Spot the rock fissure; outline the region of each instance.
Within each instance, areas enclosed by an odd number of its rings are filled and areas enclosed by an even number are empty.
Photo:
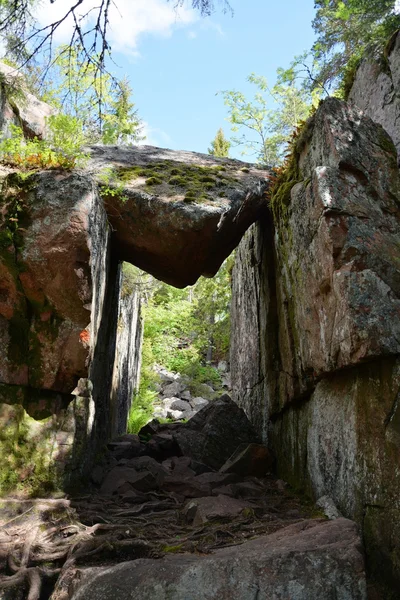
[[[399,406],[400,400],[400,390],[395,399],[392,407],[390,411],[385,419],[385,427],[387,428],[390,424],[395,416]]]

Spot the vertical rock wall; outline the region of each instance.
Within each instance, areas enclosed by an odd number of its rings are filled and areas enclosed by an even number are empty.
[[[233,295],[233,348],[231,363],[236,397],[256,426],[263,422],[264,435],[276,453],[278,473],[297,488],[317,498],[328,493],[346,516],[355,519],[362,527],[370,568],[389,582],[400,582],[400,431],[399,427],[400,365],[400,182],[395,148],[388,135],[358,109],[335,99],[328,99],[323,103],[298,141],[294,156],[293,182],[275,198],[275,230],[260,221],[241,243],[234,272]],[[254,257],[256,248],[263,248],[263,266]],[[261,373],[266,384],[262,392],[255,385]],[[246,289],[248,304],[242,299]]]
[[[120,296],[118,304],[117,336],[111,396],[111,429],[114,436],[125,433],[130,408],[134,392],[138,390],[141,364],[141,355],[143,332],[143,325],[141,315],[141,300],[138,291],[127,284],[123,271],[121,269],[121,279]]]
[[[88,470],[96,453],[115,430],[111,417],[111,392],[119,394],[118,401],[122,402],[123,392],[116,389],[123,379],[125,393],[131,393],[130,376],[132,343],[124,344],[121,340],[125,326],[131,334],[139,318],[139,299],[134,297],[135,310],[129,311],[127,298],[123,299],[119,321],[118,309],[121,292],[120,267],[111,254],[109,226],[102,202],[90,177],[78,174],[46,172],[28,177],[12,173],[3,182],[0,203],[0,352],[0,416],[1,422],[0,449],[3,492],[21,482],[37,491],[46,479],[46,472],[51,471],[53,483],[76,481]],[[114,365],[118,334],[118,360]],[[119,371],[118,378],[114,374],[114,369]]]
[[[398,124],[400,116],[400,36],[397,32],[388,43],[385,53],[365,57],[357,70],[353,84],[348,97],[349,101],[362,109],[365,114],[384,127],[393,140],[400,155],[400,128]]]
[[[242,407],[262,438],[266,440],[268,436],[269,418],[276,395],[278,363],[277,331],[275,327],[277,317],[274,252],[269,243],[273,236],[273,226],[271,216],[267,215],[249,229],[237,250],[236,259],[232,275],[232,295],[231,316],[233,327],[231,339],[231,362],[234,366],[232,370],[232,397],[237,404]]]

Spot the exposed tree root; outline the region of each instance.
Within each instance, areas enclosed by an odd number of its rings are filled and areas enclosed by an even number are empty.
[[[85,496],[71,500],[45,500],[27,501],[9,500],[16,516],[9,512],[7,521],[0,525],[0,589],[5,591],[4,600],[41,600],[45,597],[54,600],[65,600],[71,597],[71,592],[86,568],[110,565],[124,561],[147,557],[158,558],[169,552],[192,552],[206,554],[216,549],[242,543],[248,539],[273,532],[308,515],[300,514],[300,502],[289,495],[279,494],[266,488],[260,509],[246,515],[242,514],[234,519],[218,519],[197,527],[187,523],[181,511],[184,499],[169,492],[149,493],[147,502],[135,505],[124,503],[121,499],[95,496]]]

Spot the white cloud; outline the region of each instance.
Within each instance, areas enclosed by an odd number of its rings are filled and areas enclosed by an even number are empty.
[[[145,34],[151,34],[161,36],[170,36],[175,28],[193,24],[199,17],[192,9],[184,7],[178,10],[174,9],[172,4],[168,4],[163,0],[117,0],[111,6],[109,16],[109,32],[108,39],[113,51],[134,54],[138,53],[137,47],[141,36]],[[39,22],[42,27],[61,18],[66,12],[66,3],[62,0],[52,3],[40,4],[36,13]],[[71,17],[56,30],[54,38],[56,43],[69,43],[73,24]],[[81,10],[82,15],[90,11],[87,21],[88,26],[92,25],[97,15],[98,0],[86,0],[82,3]]]
[[[170,147],[172,143],[172,139],[166,132],[161,129],[152,127],[146,122],[143,122],[143,127],[142,134],[146,138],[140,142],[139,141],[139,145],[148,145],[162,147]]]

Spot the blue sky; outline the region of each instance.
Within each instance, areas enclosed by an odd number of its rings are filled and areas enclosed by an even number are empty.
[[[226,136],[230,136],[230,126],[226,119],[227,113],[221,96],[216,95],[217,91],[235,88],[251,95],[254,87],[246,83],[246,77],[252,72],[265,76],[273,85],[277,67],[288,67],[294,56],[311,47],[314,38],[311,23],[314,13],[314,0],[231,0],[234,16],[217,11],[209,18],[201,18],[198,13],[187,8],[177,14],[172,9],[173,1],[169,4],[164,0],[117,0],[120,14],[113,14],[111,20],[111,39],[114,59],[118,66],[113,69],[118,77],[128,76],[134,90],[134,99],[140,115],[146,124],[147,143],[171,148],[205,152],[219,127],[223,126]],[[47,2],[46,10],[41,17],[45,21],[51,16]],[[69,33],[66,29],[58,34],[62,43]],[[55,13],[63,3],[55,2],[50,9]],[[231,153],[240,159],[240,150]]]

